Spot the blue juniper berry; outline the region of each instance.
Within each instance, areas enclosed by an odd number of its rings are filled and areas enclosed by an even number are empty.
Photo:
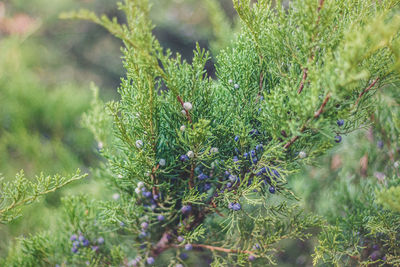
[[[340,143],[342,141],[342,137],[339,135],[337,135],[337,137],[336,135],[334,139],[336,143]]]
[[[78,239],[76,238],[78,238],[76,234],[73,234],[72,236],[71,234],[70,241],[74,241]]]
[[[155,261],[153,257],[148,257],[146,260],[147,263],[151,265],[154,264]]]
[[[204,190],[207,191],[210,189],[211,189],[211,184],[210,183],[206,183],[204,186]]]
[[[341,119],[337,121],[337,124],[339,127],[344,125],[344,121],[345,120]]]
[[[235,136],[234,141],[237,142],[239,141],[239,136]]]
[[[158,215],[157,218],[159,221],[162,221],[166,218],[162,215]]]
[[[193,248],[191,244],[186,244],[185,246],[185,250],[189,250],[187,251],[192,250],[192,248]]]
[[[235,203],[234,205],[233,203],[232,210],[237,211],[239,211],[241,209],[241,205],[239,203]]]
[[[185,154],[186,155],[181,155],[180,158],[181,161],[184,162],[189,160],[189,157]]]
[[[208,178],[208,176],[206,174],[202,173],[199,175],[198,176],[199,181],[200,180],[204,180]]]
[[[181,208],[181,212],[185,214],[190,212],[192,209],[193,208],[189,205],[185,205]]]
[[[98,244],[103,244],[105,240],[104,239],[103,237],[99,237],[97,240]]]
[[[185,240],[182,236],[178,236],[177,239],[177,241],[181,243],[182,242]]]
[[[274,186],[270,186],[269,188],[269,192],[272,194],[274,194],[276,190]]]

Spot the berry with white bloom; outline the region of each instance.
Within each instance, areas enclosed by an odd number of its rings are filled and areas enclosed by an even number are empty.
[[[307,155],[304,151],[300,151],[299,153],[299,157],[302,159],[306,157],[307,157]]]
[[[183,104],[183,108],[187,111],[191,110],[192,108],[192,104],[190,102],[186,102]]]
[[[103,144],[100,140],[98,143],[98,148],[99,150],[103,149]]]
[[[135,144],[137,148],[142,148],[143,146],[143,141],[141,140],[137,140]]]
[[[124,177],[120,174],[119,173],[117,177],[120,179]]]
[[[218,153],[219,152],[218,148],[214,147],[212,147],[210,151],[212,153]]]
[[[193,158],[194,156],[194,152],[192,151],[188,151],[186,155],[190,158]]]
[[[135,193],[139,195],[141,193],[141,189],[138,187],[136,188],[135,189]]]
[[[181,113],[185,116],[187,113],[185,112],[187,111],[183,109],[182,111],[181,109]]]
[[[180,131],[184,132],[186,128],[185,124],[184,126],[183,124],[180,128]]]
[[[138,188],[142,188],[144,186],[144,182],[140,181],[141,182],[138,182],[137,186]]]
[[[240,87],[238,84],[234,84],[234,88],[237,89]]]
[[[160,159],[159,164],[161,166],[165,166],[166,164],[166,160],[164,159]]]
[[[112,197],[114,200],[118,200],[120,198],[120,194],[116,193],[115,194],[114,193]]]
[[[234,80],[230,79],[229,78],[228,83],[233,83],[233,81]]]

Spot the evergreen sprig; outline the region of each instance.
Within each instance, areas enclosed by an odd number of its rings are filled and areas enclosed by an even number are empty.
[[[7,182],[3,181],[4,177],[0,179],[0,223],[7,223],[19,216],[20,210],[22,206],[30,204],[37,200],[41,196],[51,193],[65,186],[74,181],[84,178],[88,174],[80,174],[80,170],[77,170],[76,174],[69,177],[59,175],[51,176],[46,176],[42,173],[34,179],[30,179],[26,178],[23,171],[19,172],[14,179]]]
[[[213,266],[245,266],[252,262],[261,266],[277,263],[274,254],[278,243],[285,239],[304,239],[309,237],[308,229],[322,227],[314,257],[315,264],[319,261],[336,264],[357,257],[361,246],[355,230],[361,227],[363,237],[376,238],[381,232],[386,240],[389,264],[398,262],[396,242],[398,228],[395,224],[398,214],[390,210],[381,215],[374,194],[362,194],[375,191],[374,183],[360,183],[361,190],[344,178],[334,184],[342,194],[338,195],[346,210],[348,217],[340,219],[335,210],[325,218],[305,211],[286,179],[307,163],[311,163],[342,141],[342,136],[370,124],[370,116],[378,102],[373,95],[399,82],[400,20],[398,2],[393,0],[337,1],[293,0],[286,9],[280,1],[233,1],[242,27],[228,46],[221,50],[216,59],[217,79],[213,80],[205,72],[205,64],[210,58],[208,53],[197,45],[191,64],[161,47],[152,33],[154,27],[149,18],[150,5],[148,0],[126,0],[118,6],[126,16],[126,24],[85,10],[62,15],[63,18],[85,19],[101,25],[124,42],[123,56],[126,73],[118,90],[122,99],[104,104],[95,98],[92,110],[84,119],[98,140],[101,153],[107,161],[97,174],[107,180],[119,194],[115,201],[94,202],[82,196],[65,199],[66,215],[61,241],[71,234],[70,251],[63,246],[63,265],[79,265],[86,261],[97,266],[115,265],[132,266],[169,262],[169,266],[186,265],[187,252],[194,250],[212,258]],[[370,208],[357,209],[362,201],[373,204]],[[104,246],[95,238],[103,234],[106,241]],[[369,261],[359,257],[358,262],[369,265]],[[34,249],[28,249],[27,255],[34,253]],[[216,21],[224,17],[215,14]],[[217,37],[224,38],[217,30]]]

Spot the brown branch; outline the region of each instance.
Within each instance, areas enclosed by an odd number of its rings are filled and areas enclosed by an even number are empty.
[[[371,86],[369,86],[360,93],[355,103],[354,107],[357,107],[359,102],[364,94],[368,92],[379,80],[379,77],[375,79],[370,85]]]
[[[300,94],[302,91],[304,87],[305,82],[307,78],[308,72],[308,68],[304,68],[303,70],[303,74],[302,79],[300,85],[300,86],[297,93]]]
[[[193,163],[192,162],[190,175],[189,182],[189,187],[191,190],[194,186],[194,174],[195,164]]]
[[[230,249],[219,247],[209,245],[199,244],[192,244],[192,247],[197,248],[204,248],[213,251],[219,251],[227,253],[242,253],[251,255],[255,255],[255,253],[251,251],[247,250]]]
[[[317,119],[323,112],[324,107],[325,107],[329,100],[331,96],[331,94],[329,91],[328,93],[324,99],[324,100],[320,107],[314,114],[313,118],[309,119],[302,127],[300,130],[300,133],[302,133],[307,129],[306,125],[313,119]],[[298,136],[294,136],[289,142],[287,142],[284,146],[285,149],[289,148],[292,144],[298,140],[300,136],[296,135]]]
[[[323,110],[329,100],[331,96],[331,95],[330,91],[326,96],[321,106],[318,110],[318,111],[314,113],[314,119],[317,119],[323,112]]]

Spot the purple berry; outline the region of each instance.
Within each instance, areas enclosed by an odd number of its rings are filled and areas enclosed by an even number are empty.
[[[257,242],[253,247],[253,249],[260,249],[260,246]]]
[[[235,136],[234,141],[237,142],[239,141],[239,136]]]
[[[184,162],[190,159],[189,158],[185,153],[185,155],[181,155],[180,158],[181,161]]]
[[[178,236],[177,239],[177,241],[181,243],[182,242],[185,240],[182,236]]]
[[[153,195],[152,194],[150,191],[146,191],[142,193],[143,196],[147,198],[149,198]]]
[[[341,119],[337,121],[337,124],[339,127],[344,125],[344,121],[345,120]]]
[[[200,180],[204,180],[208,178],[208,176],[206,174],[202,173],[199,175],[198,176],[199,181]]]
[[[157,218],[159,221],[162,221],[166,218],[162,215],[158,215]]]
[[[124,227],[125,225],[125,223],[123,222],[121,222],[119,223],[121,227]]]
[[[140,232],[139,237],[140,238],[142,239],[143,238],[147,236],[147,234],[144,230]]]
[[[193,248],[191,244],[186,244],[185,246],[185,250],[189,250],[187,251],[192,250],[192,248]]]
[[[253,255],[251,255],[248,257],[249,261],[253,261],[257,258]]]
[[[73,234],[72,236],[71,234],[70,241],[74,241],[78,239],[76,238],[78,238],[76,234]]]
[[[253,162],[253,164],[257,164],[258,160],[255,156],[252,160]]]
[[[248,159],[248,153],[246,151],[243,155],[245,159]]]
[[[142,222],[141,224],[141,228],[144,230],[146,230],[148,228],[149,224],[146,222]]]
[[[375,243],[372,247],[373,250],[379,250],[379,246],[376,244]]]
[[[229,181],[226,185],[227,188],[230,188],[232,185],[231,181],[230,183]]]
[[[185,253],[181,253],[180,256],[181,259],[184,260],[188,258],[188,255]]]
[[[204,186],[204,190],[207,191],[210,189],[211,189],[211,184],[210,183],[206,183]]]
[[[256,150],[262,152],[263,150],[263,146],[264,145],[260,144],[256,146]]]
[[[86,238],[82,235],[79,235],[79,239],[78,237],[79,241],[83,242],[85,239]]]
[[[79,241],[75,241],[72,243],[73,247],[79,247],[80,246],[80,242]]]
[[[276,190],[274,186],[270,186],[269,188],[269,192],[272,194],[274,194]]]
[[[78,248],[74,246],[74,247],[71,248],[71,252],[73,253],[77,253],[78,252]]]
[[[254,156],[255,158],[256,154],[255,150],[251,150],[250,153],[253,158]]]
[[[146,262],[150,265],[154,264],[155,261],[153,257],[148,257],[146,260]]]
[[[234,203],[229,203],[228,206],[229,209],[233,209],[233,207]]]
[[[342,137],[339,135],[337,135],[337,137],[336,135],[334,139],[336,143],[340,143],[342,141]]]
[[[92,250],[97,252],[99,249],[99,247],[97,246],[92,246],[92,248],[91,246]]]
[[[190,205],[186,205],[181,208],[181,212],[185,214],[190,212],[192,209],[192,207]]]
[[[237,156],[234,156],[233,159],[234,162],[238,162],[238,160],[239,160]]]
[[[89,240],[86,239],[82,241],[82,246],[86,247],[89,246]]]
[[[379,253],[380,255],[379,251],[375,251],[371,253],[370,256],[372,261],[376,261],[379,257]]]
[[[226,176],[224,177],[229,177],[230,173],[227,171],[225,171],[224,175]]]
[[[278,171],[274,169],[272,172],[273,172],[273,173],[276,177],[280,177],[280,175]]]
[[[229,180],[233,183],[237,181],[237,176],[235,175],[230,175],[229,178]]]
[[[104,239],[103,237],[99,237],[97,240],[98,244],[103,244],[105,240]]]
[[[383,149],[384,145],[383,141],[381,140],[380,139],[377,143],[377,145],[379,149]]]
[[[232,209],[235,211],[239,211],[241,209],[241,205],[239,203],[235,203],[235,205],[234,203]]]

